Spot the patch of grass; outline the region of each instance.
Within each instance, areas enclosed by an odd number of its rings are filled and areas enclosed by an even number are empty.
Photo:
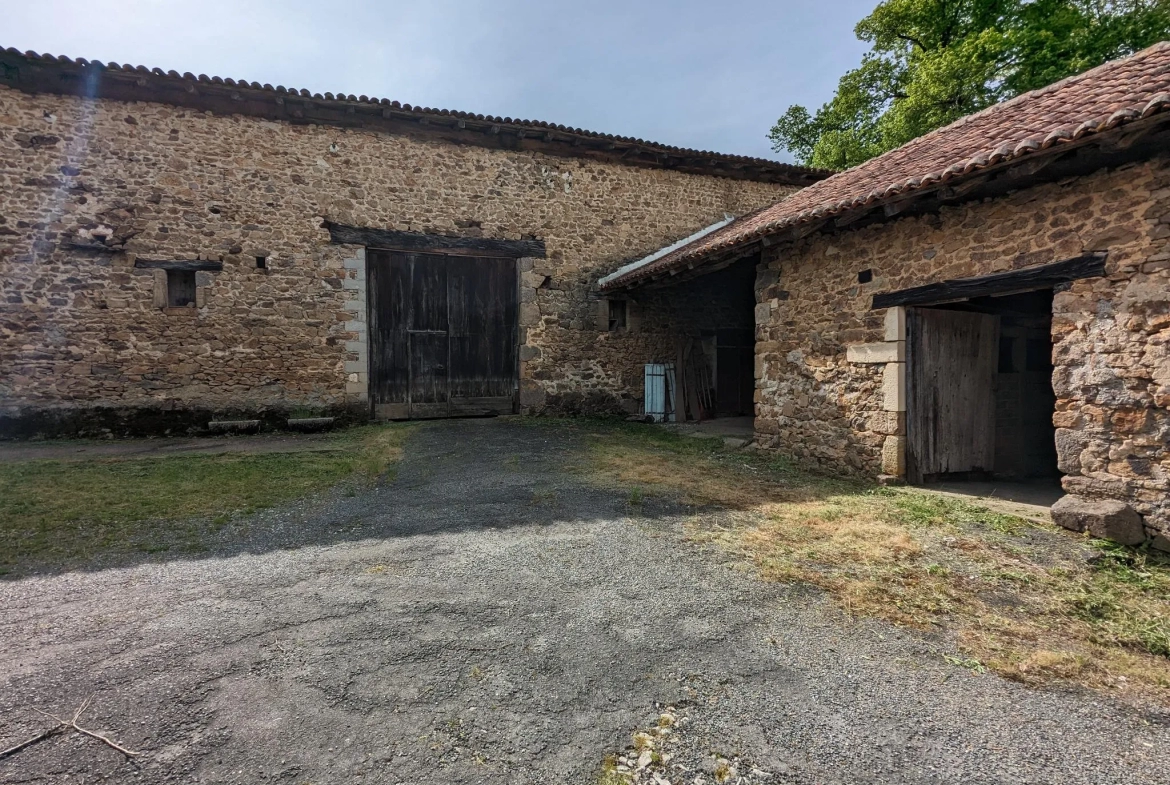
[[[975,674],[982,674],[987,672],[987,668],[978,660],[973,658],[951,655],[945,655],[944,660],[950,664],[958,666],[968,670]]]
[[[607,754],[603,760],[601,772],[597,780],[597,785],[629,785],[633,778],[629,774],[623,773],[618,771],[618,756],[614,754]]]
[[[718,544],[751,564],[763,579],[811,583],[828,591],[850,612],[919,628],[949,630],[961,645],[961,666],[984,668],[1027,683],[1068,682],[1170,704],[1170,557],[1090,540],[1055,527],[996,512],[960,498],[913,489],[876,487],[859,481],[826,477],[775,457],[722,449],[720,443],[680,436],[660,427],[589,424],[589,461],[581,469],[596,482],[620,490],[635,486],[647,494],[671,494],[700,508],[687,525],[691,539]]]
[[[640,487],[634,487],[629,490],[627,501],[627,504],[631,506],[641,506],[644,500],[644,495]]]
[[[548,505],[555,504],[557,497],[556,491],[549,489],[534,489],[532,492],[532,498],[531,503],[534,505]]]
[[[365,485],[393,470],[412,425],[368,425],[332,435],[330,442],[345,449],[316,452],[205,455],[75,461],[32,461],[0,464],[0,536],[6,544],[0,551],[0,575],[28,565],[73,563],[103,552],[121,550],[153,553],[171,550],[199,550],[201,537],[230,525],[234,518],[346,482]]]

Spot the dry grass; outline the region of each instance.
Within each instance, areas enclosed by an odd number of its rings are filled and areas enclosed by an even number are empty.
[[[767,580],[811,583],[828,591],[848,611],[918,628],[941,628],[953,633],[959,649],[949,660],[975,671],[986,669],[1030,684],[1065,682],[1112,692],[1127,697],[1170,703],[1170,557],[1095,541],[1057,528],[998,513],[955,498],[911,489],[889,489],[807,473],[774,458],[723,449],[718,441],[680,437],[660,428],[601,424],[590,426],[589,463],[582,468],[598,482],[646,495],[671,494],[703,509],[688,524],[692,539],[714,543],[739,555]]]

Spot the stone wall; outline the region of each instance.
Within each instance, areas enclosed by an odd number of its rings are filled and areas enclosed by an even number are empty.
[[[522,399],[527,410],[540,410],[568,391],[632,390],[633,381],[598,357],[596,278],[730,213],[740,214],[779,199],[793,187],[529,152],[488,149],[409,136],[219,115],[155,103],[91,102],[0,87],[0,416],[0,429],[52,430],[53,421],[83,417],[91,430],[117,429],[139,414],[184,428],[216,412],[365,411],[363,249],[331,245],[322,219],[358,226],[440,234],[545,241],[548,257],[522,262]],[[222,272],[199,271],[196,303],[188,308],[168,308],[157,299],[160,271],[135,267],[137,261],[208,260],[222,263]],[[612,353],[631,358],[641,344],[632,336],[605,336]]]
[[[901,309],[871,310],[872,295],[939,281],[1017,269],[1071,258],[1090,251],[1108,251],[1107,276],[1064,285],[1054,298],[1052,324],[1056,439],[1064,488],[1071,494],[1125,501],[1144,516],[1148,533],[1170,535],[1170,162],[1159,159],[1057,183],[1042,185],[996,199],[947,208],[936,214],[814,237],[770,249],[758,283],[757,332],[757,427],[761,443],[832,468],[847,466],[862,474],[904,474],[905,382],[905,321]],[[859,284],[859,271],[872,270],[872,281]]]

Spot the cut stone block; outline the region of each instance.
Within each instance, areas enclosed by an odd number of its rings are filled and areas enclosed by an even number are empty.
[[[905,306],[896,306],[888,309],[885,317],[884,326],[884,337],[887,342],[900,341],[904,341],[906,337]]]
[[[1094,536],[1127,545],[1137,545],[1146,539],[1141,517],[1125,503],[1114,499],[1094,500],[1074,495],[1065,495],[1051,507],[1052,518],[1058,525],[1071,530],[1081,532],[1087,531]]]
[[[888,363],[905,361],[905,341],[887,341],[867,344],[857,344],[847,347],[847,361],[853,363]]]
[[[882,390],[883,394],[883,409],[888,412],[906,412],[906,376],[905,371],[906,363],[887,363],[884,369]]]
[[[891,435],[885,438],[882,451],[882,475],[905,476],[905,437]]]
[[[1058,468],[1062,473],[1072,475],[1079,474],[1081,470],[1080,456],[1084,449],[1084,436],[1081,432],[1064,428],[1058,428],[1055,432],[1055,442],[1058,461]]]

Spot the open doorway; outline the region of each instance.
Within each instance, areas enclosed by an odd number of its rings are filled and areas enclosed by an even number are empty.
[[[751,256],[681,279],[676,278],[636,293],[638,328],[654,345],[650,368],[662,367],[665,379],[662,399],[666,401],[666,411],[661,416],[683,431],[747,441],[754,437],[755,351],[755,317],[758,256]],[[648,380],[645,398],[649,415],[649,402],[661,400],[659,395],[651,393]]]
[[[1007,295],[976,297],[959,302],[907,309],[907,477],[911,483],[1024,483],[1036,487],[1051,486],[1051,494],[1060,495],[1053,418],[1055,397],[1052,386],[1051,331],[1053,289],[1049,288]]]

